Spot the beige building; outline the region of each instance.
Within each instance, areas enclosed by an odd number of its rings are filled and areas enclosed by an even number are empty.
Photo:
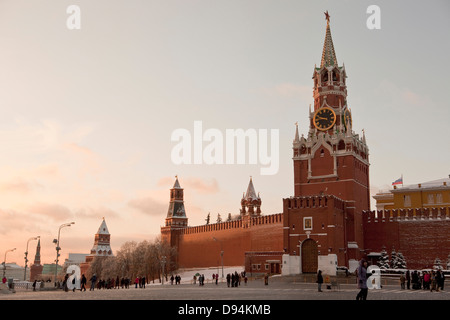
[[[376,201],[376,209],[379,210],[402,209],[421,209],[438,207],[445,208],[450,207],[450,177],[446,178],[400,187],[394,186],[393,190],[379,192],[373,197]]]

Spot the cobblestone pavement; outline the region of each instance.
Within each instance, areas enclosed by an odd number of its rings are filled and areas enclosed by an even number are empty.
[[[114,289],[89,291],[89,287],[86,292],[74,291],[65,292],[61,290],[38,291],[34,292],[29,290],[20,289],[10,294],[0,294],[0,300],[195,300],[199,301],[206,300],[355,300],[356,295],[359,291],[354,284],[342,284],[339,289],[328,290],[324,287],[323,292],[318,292],[316,283],[298,283],[287,281],[273,281],[266,285],[261,281],[251,281],[246,285],[242,284],[238,288],[227,287],[225,283],[213,284],[207,284],[201,286],[189,284],[173,285],[167,284],[163,285],[157,284],[148,285],[144,288]],[[431,292],[427,290],[401,290],[398,285],[385,285],[381,290],[369,290],[368,300],[450,300],[450,291]]]

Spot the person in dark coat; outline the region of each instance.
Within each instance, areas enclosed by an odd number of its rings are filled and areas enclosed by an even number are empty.
[[[86,286],[85,288],[87,281],[87,280],[84,274],[83,274],[81,279],[81,283],[79,284],[81,284],[80,291],[83,291],[83,288],[85,292],[86,290]]]
[[[321,288],[323,281],[322,271],[320,270],[318,270],[317,279],[317,281],[316,281],[318,284],[318,291],[321,292],[322,292]]]
[[[365,300],[367,299],[368,289],[367,284],[367,280],[371,275],[372,274],[367,274],[367,262],[365,259],[361,259],[360,262],[359,266],[357,269],[357,273],[358,287],[360,290],[356,297],[356,300]]]
[[[406,275],[406,279],[407,289],[411,289],[410,288],[411,279],[410,272],[411,271],[407,270]]]
[[[95,288],[96,283],[97,279],[97,278],[95,273],[91,278],[91,280],[90,278],[91,284],[90,291],[93,291]]]

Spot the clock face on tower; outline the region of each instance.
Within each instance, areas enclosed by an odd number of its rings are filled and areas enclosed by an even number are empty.
[[[347,129],[347,124],[348,122],[351,127],[352,123],[352,120],[350,111],[347,108],[344,113],[344,125],[347,130],[348,128]]]
[[[328,107],[324,107],[316,111],[314,115],[313,122],[316,128],[323,131],[330,129],[334,125],[336,121],[336,117],[335,113],[332,109]]]

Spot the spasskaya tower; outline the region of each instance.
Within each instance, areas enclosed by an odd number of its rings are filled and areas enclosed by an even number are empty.
[[[293,146],[294,182],[294,192],[296,197],[323,195],[332,195],[346,202],[346,218],[347,241],[358,242],[359,249],[363,247],[362,218],[362,210],[370,210],[369,177],[369,151],[363,130],[361,137],[352,130],[352,113],[347,100],[347,74],[344,64],[339,66],[331,35],[330,22],[330,17],[326,11],[325,15],[327,23],[320,67],[315,66],[312,77],[314,85],[313,95],[314,103],[314,108],[309,107],[309,129],[306,135],[299,136],[298,126],[297,124]]]

